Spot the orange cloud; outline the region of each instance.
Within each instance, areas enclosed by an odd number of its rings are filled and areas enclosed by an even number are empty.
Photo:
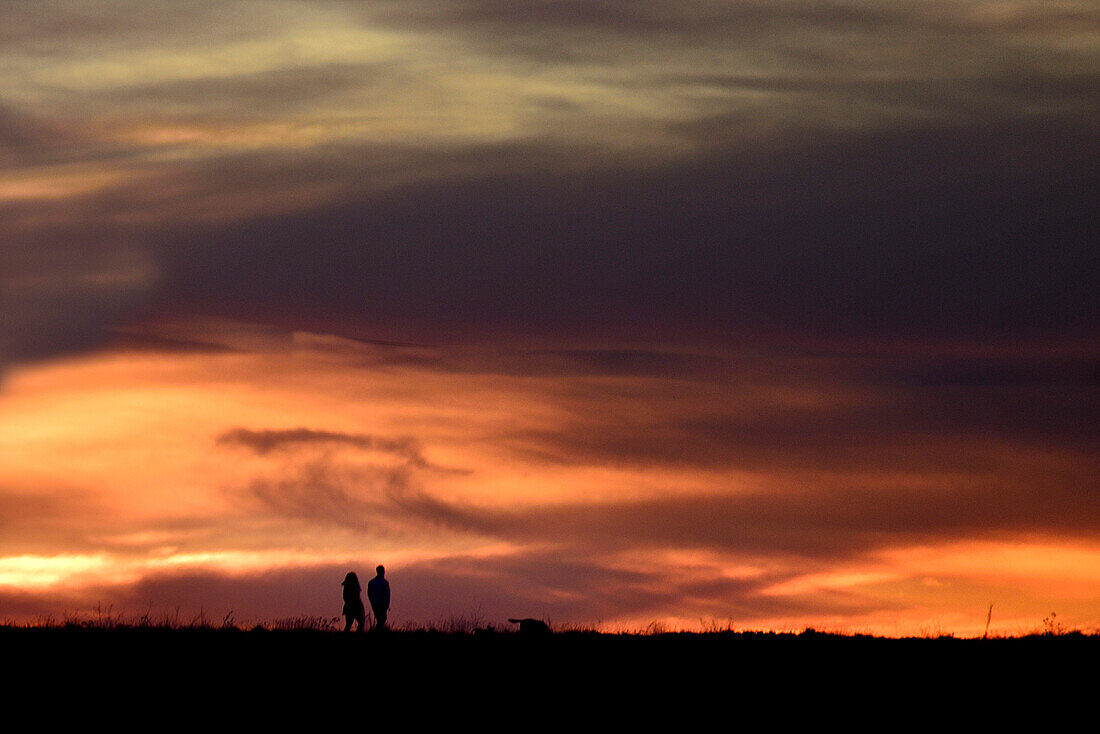
[[[156,602],[170,608],[186,598],[264,616],[263,598],[282,610],[325,614],[324,575],[385,560],[408,594],[407,619],[430,619],[466,602],[506,616],[522,605],[567,620],[631,628],[656,619],[684,627],[712,623],[781,628],[821,625],[901,634],[939,626],[974,633],[989,602],[996,601],[1003,629],[1019,630],[1054,607],[1070,623],[1095,625],[1095,508],[1067,478],[1087,476],[1088,456],[1072,441],[1029,439],[1028,422],[973,429],[966,423],[925,425],[925,413],[894,412],[911,388],[896,384],[861,385],[828,365],[772,367],[731,355],[700,359],[630,352],[453,350],[380,345],[231,324],[195,324],[146,344],[15,370],[0,397],[8,428],[0,433],[0,520],[7,528],[0,549],[0,591],[40,614],[58,597],[73,610],[109,598],[124,607]],[[277,599],[266,587],[293,579],[305,590]]]

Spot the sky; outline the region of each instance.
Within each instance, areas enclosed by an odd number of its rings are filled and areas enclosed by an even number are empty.
[[[525,616],[598,629],[818,629],[900,635],[1026,633],[1051,620],[1088,631],[1100,628],[1100,265],[1097,206],[1100,178],[1100,3],[1095,0],[541,0],[165,2],[0,1],[0,621],[31,622],[101,614],[248,621],[338,616],[342,576],[384,563],[393,588],[392,623],[416,625]]]

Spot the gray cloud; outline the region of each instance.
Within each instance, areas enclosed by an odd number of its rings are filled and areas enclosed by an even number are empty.
[[[1096,387],[992,389],[978,387],[884,392],[866,405],[803,408],[731,399],[697,412],[688,407],[678,410],[663,401],[641,411],[646,399],[632,394],[602,406],[616,416],[614,425],[595,417],[579,417],[559,428],[519,431],[501,440],[531,460],[578,465],[679,466],[718,469],[813,471],[875,471],[885,465],[904,472],[1016,472],[1011,447],[1028,447],[1033,451],[1065,452],[1067,462],[1085,461],[1098,450],[1090,415],[1096,408]]]
[[[259,478],[252,481],[246,490],[250,498],[258,501],[266,511],[285,518],[339,525],[362,530],[374,524],[375,517],[385,505],[376,494],[408,479],[402,470],[375,468],[353,472],[356,495],[349,493],[348,483],[337,481],[332,468],[324,464],[314,463],[303,467],[295,474],[277,479]]]
[[[531,547],[549,544],[592,555],[673,548],[688,548],[829,563],[856,558],[868,552],[905,544],[1006,537],[1037,532],[1089,538],[1100,519],[1096,485],[1088,468],[1095,458],[1053,449],[1046,455],[1026,451],[1017,459],[1006,446],[989,457],[986,447],[976,446],[955,457],[912,458],[895,445],[907,439],[904,431],[879,445],[851,447],[852,457],[809,467],[801,466],[797,456],[784,464],[780,450],[753,468],[762,473],[763,486],[746,492],[677,496],[606,504],[574,503],[499,510],[465,507],[432,494],[427,478],[411,474],[407,468],[359,467],[318,459],[281,472],[279,478],[259,478],[250,484],[246,494],[266,512],[291,520],[336,525],[395,538],[430,526],[480,538],[496,538]],[[943,450],[914,438],[913,454]],[[798,453],[798,437],[787,437],[789,450]],[[738,466],[728,456],[724,467]]]
[[[95,103],[133,109],[136,115],[142,110],[158,119],[200,123],[228,121],[285,119],[290,111],[308,114],[319,104],[330,110],[347,94],[371,94],[416,83],[406,70],[390,62],[371,63],[326,63],[313,66],[283,68],[216,78],[206,77],[135,84],[95,93]],[[303,126],[317,123],[308,117],[289,122]],[[323,112],[319,121],[326,121]]]
[[[79,136],[73,131],[68,130],[49,120],[45,120],[14,106],[0,103],[0,145],[4,150],[7,164],[18,163],[24,164],[42,161],[56,155],[59,147],[80,144]]]
[[[1076,537],[1090,537],[1098,520],[1095,486],[1080,483],[1058,484],[1064,477],[1048,478],[1041,484],[974,478],[940,486],[895,486],[881,481],[869,488],[819,476],[796,489],[761,491],[743,495],[673,497],[608,505],[580,504],[536,508],[507,512],[463,513],[470,518],[467,530],[528,544],[556,543],[593,556],[621,551],[688,548],[766,556],[770,558],[828,563],[856,559],[867,553],[901,544],[981,538],[1001,538],[1029,532],[1053,532]],[[432,520],[444,518],[453,525],[457,514],[446,507],[439,515],[421,505],[421,518]]]
[[[147,300],[156,283],[157,271],[139,249],[121,247],[99,250],[92,245],[76,246],[59,245],[22,251],[17,243],[14,250],[0,255],[0,268],[5,269],[0,279],[0,371],[6,362],[28,361],[95,346],[101,342],[105,326],[131,317]]]
[[[225,615],[232,613],[237,623],[273,622],[281,618],[297,618],[313,616],[331,619],[340,614],[340,582],[349,569],[343,566],[322,566],[305,569],[278,570],[250,576],[233,575],[203,571],[189,571],[148,576],[133,586],[97,589],[98,597],[115,600],[119,609],[148,610],[152,619],[158,622],[167,615],[168,620],[187,625],[201,610],[211,624],[219,624]]]
[[[342,446],[393,454],[405,460],[412,466],[424,467],[428,465],[422,454],[419,442],[412,437],[384,438],[361,434],[353,434],[304,428],[276,430],[253,430],[245,428],[233,428],[219,435],[216,440],[218,444],[243,446],[251,449],[261,456],[275,451],[304,446],[329,445]]]
[[[117,177],[66,197],[0,202],[8,258],[47,253],[49,262],[19,271],[58,285],[28,294],[4,272],[6,351],[24,360],[63,352],[99,342],[109,326],[150,318],[219,315],[397,341],[458,341],[530,334],[639,342],[741,341],[782,335],[1089,335],[1097,326],[1094,195],[1096,140],[1095,49],[1079,42],[1097,28],[1096,12],[1077,3],[1041,8],[1023,1],[1003,3],[995,14],[965,3],[697,3],[673,10],[667,3],[529,3],[521,14],[505,2],[231,5],[199,9],[190,4],[45,4],[31,16],[9,3],[2,11],[21,32],[4,51],[13,92],[0,110],[0,138],[16,149],[14,176],[57,176],[51,165],[93,166]],[[290,39],[317,36],[318,23],[339,33],[396,32],[394,45],[378,58],[301,51]],[[135,284],[92,293],[66,279],[100,275],[102,264],[130,258],[155,275]],[[204,46],[262,50],[264,63],[203,67]],[[148,71],[127,61],[164,48],[196,63],[182,69],[163,56]],[[104,73],[87,85],[64,86],[87,62]],[[456,124],[488,110],[493,119],[455,138]]]
[[[414,532],[425,525],[455,529],[465,533],[487,524],[475,514],[435,498],[424,490],[424,483],[433,475],[461,472],[432,464],[423,458],[418,443],[411,439],[380,439],[367,436],[301,429],[282,431],[252,431],[236,429],[220,436],[218,443],[246,446],[261,456],[284,453],[284,460],[274,473],[257,476],[242,489],[231,490],[230,495],[244,502],[243,510],[297,522],[343,527],[356,532],[370,532],[378,536],[393,537]],[[397,457],[401,462],[393,465],[357,461],[328,453],[325,447],[348,447],[362,451],[375,451]]]
[[[658,618],[671,612],[722,622],[770,615],[859,613],[890,607],[890,603],[836,593],[822,596],[812,607],[798,597],[760,595],[760,591],[789,577],[786,572],[775,572],[752,580],[708,579],[670,574],[664,569],[629,571],[557,551],[550,553],[538,551],[497,558],[457,557],[402,566],[386,565],[395,592],[391,616],[393,624],[446,625],[453,620],[479,621],[507,630],[506,618],[518,615],[543,617],[558,625],[589,625],[624,616]],[[306,569],[277,570],[245,577],[211,572],[184,572],[149,576],[132,586],[98,588],[70,601],[71,609],[87,609],[97,602],[103,607],[148,613],[154,621],[166,620],[185,624],[202,611],[209,622],[217,624],[230,611],[239,624],[293,617],[336,618],[340,609],[339,582],[349,569],[347,565],[325,565]],[[40,606],[24,599],[31,613],[57,613],[58,605]],[[385,557],[366,562],[386,562]]]
[[[425,529],[444,528],[462,533],[484,534],[497,528],[495,523],[477,513],[433,497],[423,489],[423,479],[405,467],[355,466],[324,460],[311,460],[281,471],[278,477],[257,477],[241,492],[233,493],[244,499],[246,511],[295,522],[340,527],[359,533],[369,533],[376,537],[414,537]]]
[[[370,17],[403,28],[431,27],[439,33],[459,35],[491,57],[515,58],[562,69],[640,92],[670,81],[684,93],[673,99],[686,107],[688,98],[738,89],[700,74],[724,70],[749,70],[741,77],[753,87],[777,92],[789,83],[809,82],[800,91],[809,95],[785,105],[787,94],[773,96],[767,105],[749,107],[744,99],[725,98],[727,104],[752,110],[758,116],[793,119],[810,115],[836,125],[845,104],[850,117],[872,119],[871,111],[890,110],[905,117],[923,113],[938,117],[962,107],[972,112],[995,98],[1034,109],[1049,92],[1046,83],[1026,84],[1028,77],[1046,75],[1056,85],[1058,76],[1092,72],[1096,51],[1085,43],[1061,43],[1065,37],[1088,38],[1100,24],[1096,10],[1082,3],[1038,4],[1028,0],[1000,3],[996,11],[959,2],[738,2],[697,2],[688,7],[659,2],[527,2],[522,12],[508,2],[477,1],[448,3],[399,2],[371,4]],[[1078,106],[1095,107],[1095,96],[1084,86],[1072,94]],[[631,64],[634,73],[616,73]],[[864,85],[863,91],[847,85]]]
[[[428,525],[481,538],[497,538],[525,545],[549,543],[589,548],[598,553],[683,546],[743,553],[762,552],[834,561],[892,545],[1041,532],[1088,538],[1097,519],[1097,485],[1092,471],[1099,449],[1092,419],[1099,396],[1093,360],[1076,356],[941,356],[935,344],[923,353],[805,353],[704,357],[691,353],[593,350],[450,353],[440,349],[372,346],[372,352],[411,353],[418,369],[516,375],[552,375],[563,378],[551,399],[562,424],[537,430],[509,426],[479,438],[529,464],[643,470],[653,468],[742,474],[756,477],[752,490],[729,491],[716,479],[716,492],[604,505],[581,503],[498,511],[461,506],[439,495],[414,443],[314,430],[228,431],[220,441],[247,445],[263,456],[294,446],[387,450],[403,462],[396,467],[363,466],[332,456],[288,453],[297,462],[250,487],[253,497],[281,516],[405,532]]]
[[[83,606],[85,600],[75,596],[60,599],[57,594],[49,598],[35,592],[10,591],[6,589],[0,592],[0,624],[64,622],[64,617],[59,615],[65,610],[76,610]]]
[[[1046,161],[1004,156],[1056,144],[1091,149],[1096,138],[1086,128],[1016,130],[1003,137],[976,129],[925,133],[856,136],[769,159],[742,155],[650,172],[645,176],[500,175],[409,186],[384,196],[245,223],[194,227],[171,236],[163,300],[167,310],[266,319],[284,313],[295,326],[407,341],[535,332],[620,340],[703,339],[731,341],[778,333],[793,335],[1066,335],[1090,333],[1098,312],[1090,234],[1094,224],[1081,199],[1091,188],[1089,171],[1070,160],[1055,172]],[[298,243],[309,240],[314,254],[303,258]],[[203,241],[201,259],[189,245]]]
[[[217,8],[198,6],[185,0],[169,0],[152,7],[140,0],[110,0],[104,3],[93,0],[46,0],[33,8],[17,3],[4,3],[2,11],[7,21],[0,34],[5,43],[44,55],[73,47],[107,47],[160,37],[168,42],[186,40],[193,42],[195,32],[200,29],[239,34],[239,29],[224,26],[218,20],[232,17],[234,12],[246,9],[249,3],[231,0]],[[262,21],[262,15],[256,13],[247,27]]]
[[[584,348],[568,349],[520,349],[501,347],[487,348],[438,347],[379,343],[386,350],[376,350],[371,356],[371,363],[421,368],[444,373],[538,377],[618,377],[627,376],[699,381],[733,379],[734,369],[728,357],[694,350],[625,348],[621,349]]]

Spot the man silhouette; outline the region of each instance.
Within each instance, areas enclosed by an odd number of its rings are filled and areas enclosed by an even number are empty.
[[[385,570],[383,565],[379,565],[376,569],[377,575],[367,583],[367,594],[376,622],[375,629],[385,629],[387,615],[390,605],[390,590],[388,582],[384,577]]]

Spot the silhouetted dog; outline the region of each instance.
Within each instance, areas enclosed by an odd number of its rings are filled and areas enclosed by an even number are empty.
[[[534,636],[541,635],[547,635],[551,633],[551,629],[544,621],[532,618],[525,618],[521,619],[509,618],[508,622],[519,624],[519,630],[521,634]]]

